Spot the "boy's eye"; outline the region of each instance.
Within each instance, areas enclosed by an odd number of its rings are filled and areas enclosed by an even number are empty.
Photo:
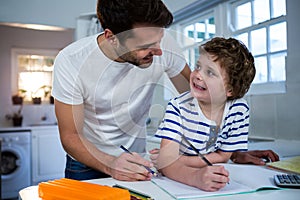
[[[215,75],[213,71],[209,70],[207,72],[208,76],[214,76]]]

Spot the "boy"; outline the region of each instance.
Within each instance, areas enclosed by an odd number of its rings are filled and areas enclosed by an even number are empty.
[[[182,135],[184,135],[197,149],[201,153],[212,163],[226,163],[230,158],[233,152],[238,151],[246,151],[247,147],[249,120],[249,108],[246,101],[242,98],[248,90],[254,78],[255,74],[254,58],[245,46],[237,40],[232,38],[228,39],[217,37],[200,47],[200,57],[195,68],[190,77],[190,91],[182,94],[178,97],[171,100],[168,104],[164,118],[155,136],[162,138],[160,152],[158,159],[158,166],[162,173],[168,177],[177,181],[208,191],[215,191],[223,187],[229,181],[228,172],[224,167],[219,165],[209,166],[202,160],[198,157],[190,146],[184,142]]]

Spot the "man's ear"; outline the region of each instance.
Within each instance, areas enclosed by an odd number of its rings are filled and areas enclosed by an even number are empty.
[[[104,32],[104,36],[107,41],[112,45],[116,45],[118,41],[117,37],[116,37],[110,29],[105,29]]]

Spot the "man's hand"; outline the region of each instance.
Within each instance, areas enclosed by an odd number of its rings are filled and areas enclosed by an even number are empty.
[[[253,151],[242,152],[238,151],[233,153],[230,159],[234,162],[236,163],[245,164],[249,164],[249,163],[257,165],[264,165],[267,163],[263,159],[269,160],[273,162],[279,160],[279,156],[274,152],[271,150],[251,150]]]
[[[118,157],[112,160],[110,167],[110,175],[117,180],[128,181],[149,180],[151,180],[152,174],[143,166],[151,167],[149,168],[153,167],[153,165],[150,161],[146,160],[143,158],[137,153],[133,152],[132,154],[127,153],[123,153]]]

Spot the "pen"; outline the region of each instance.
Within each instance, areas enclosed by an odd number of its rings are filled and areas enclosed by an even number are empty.
[[[207,160],[205,156],[198,151],[187,139],[183,133],[182,136],[184,140],[195,152],[208,166],[212,166],[212,164]]]
[[[146,169],[152,174],[154,175],[152,176],[158,177],[158,174],[149,168],[149,167],[142,165],[145,169]],[[122,145],[121,144],[120,148],[127,153],[131,154],[132,156],[132,152],[130,152],[127,148]]]
[[[185,136],[185,135],[182,134],[182,136],[184,140],[196,153],[208,166],[212,166],[212,163],[209,162],[206,157],[202,154],[189,142]],[[229,184],[229,183],[230,182],[226,183]]]

